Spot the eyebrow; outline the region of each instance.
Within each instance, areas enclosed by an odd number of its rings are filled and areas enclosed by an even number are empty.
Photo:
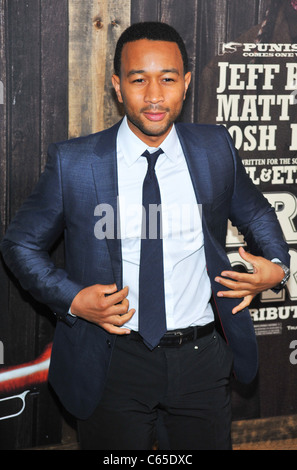
[[[146,71],[142,69],[136,70],[137,69],[132,69],[132,70],[128,72],[128,77],[137,74],[142,74],[146,73]],[[175,68],[170,68],[172,69],[165,69],[161,70],[161,73],[173,73],[179,75],[180,75],[179,71]]]

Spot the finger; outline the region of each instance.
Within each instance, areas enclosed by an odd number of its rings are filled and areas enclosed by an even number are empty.
[[[113,322],[114,325],[117,326],[122,326],[126,323],[131,319],[135,312],[135,309],[132,309],[127,312],[127,313],[120,315],[115,316]]]
[[[106,285],[101,285],[102,291],[105,294],[109,295],[115,293],[117,291],[117,287],[115,283],[114,284]]]
[[[260,258],[248,252],[242,247],[240,247],[238,251],[241,258],[248,262],[249,263],[254,266],[257,264],[257,259]]]
[[[129,302],[126,298],[122,302],[115,305],[106,306],[98,311],[94,312],[96,313],[97,321],[95,321],[98,325],[102,326],[103,323],[114,324],[120,326],[130,319],[135,312],[135,309],[129,310]]]
[[[102,324],[105,323],[117,326],[121,326],[123,325],[131,319],[135,312],[135,309],[130,309],[128,312],[127,308],[125,311],[120,311],[113,309],[109,314],[105,314],[103,318],[102,318],[97,322]]]
[[[223,271],[221,274],[222,277],[218,276],[215,278],[216,282],[221,282],[219,281],[223,279],[225,280],[227,278],[232,279],[239,282],[243,282],[250,283],[252,280],[251,276],[253,276],[253,274],[249,273],[242,273],[235,271]]]
[[[108,317],[105,322],[101,322],[100,325],[110,333],[115,334],[119,334],[123,335],[125,334],[129,334],[131,330],[127,328],[122,328],[122,324],[123,325],[131,319],[135,312],[135,309],[131,309],[126,314],[122,315],[115,315]]]
[[[121,335],[125,335],[130,334],[131,330],[124,328],[118,327],[114,325],[106,323],[99,325],[103,328],[109,333],[112,334]]]
[[[247,293],[249,293],[255,289],[256,282],[252,282],[252,279],[247,279],[251,282],[241,282],[223,278],[217,278],[214,280],[220,284],[225,287],[232,290],[233,291],[250,291]]]
[[[248,296],[246,296],[241,303],[232,310],[232,314],[235,314],[241,311],[245,308],[249,306],[254,297],[255,296],[250,295]]]
[[[126,298],[121,302],[111,306],[108,311],[112,314],[117,315],[123,315],[127,313],[129,309],[129,302]]]
[[[107,296],[106,299],[106,305],[108,306],[115,305],[122,302],[127,296],[129,291],[129,287],[125,287],[119,291],[114,292]]]
[[[252,295],[250,290],[243,290],[237,291],[233,290],[229,290],[227,291],[219,291],[217,294],[218,297],[225,298],[233,298],[231,299],[241,298],[245,297],[249,295]]]

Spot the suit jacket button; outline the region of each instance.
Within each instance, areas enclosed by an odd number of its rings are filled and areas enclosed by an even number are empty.
[[[111,341],[109,339],[105,342],[107,342],[107,345],[110,349],[111,347]]]

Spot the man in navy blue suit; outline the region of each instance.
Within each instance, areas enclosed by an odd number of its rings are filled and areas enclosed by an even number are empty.
[[[49,306],[58,318],[51,359],[49,379],[64,406],[78,418],[82,449],[150,449],[157,441],[160,449],[231,449],[230,429],[231,425],[230,378],[233,371],[238,380],[251,383],[257,372],[257,345],[248,307],[254,296],[267,289],[283,287],[288,277],[289,254],[274,210],[248,178],[225,127],[175,123],[180,113],[191,79],[185,46],[177,32],[168,25],[159,23],[142,23],[129,27],[118,40],[115,56],[115,73],[111,79],[119,101],[125,108],[125,117],[120,123],[100,133],[50,145],[47,165],[36,188],[12,222],[2,243],[3,258],[24,287],[39,301]],[[228,218],[244,236],[249,251],[240,247],[240,256],[253,265],[253,273],[239,273],[232,270],[225,249]],[[57,268],[50,259],[49,249],[63,232],[65,240],[65,268]],[[149,208],[157,209],[144,225],[155,222],[149,236],[144,236],[142,225]]]

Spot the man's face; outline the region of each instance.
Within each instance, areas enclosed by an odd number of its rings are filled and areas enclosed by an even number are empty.
[[[112,80],[119,102],[123,103],[129,126],[134,133],[149,146],[158,147],[169,133],[174,122],[180,114],[191,78],[191,73],[184,74],[182,57],[177,44],[165,41],[155,41],[143,39],[133,42],[127,43],[123,46],[121,61],[121,77],[114,75]]]

